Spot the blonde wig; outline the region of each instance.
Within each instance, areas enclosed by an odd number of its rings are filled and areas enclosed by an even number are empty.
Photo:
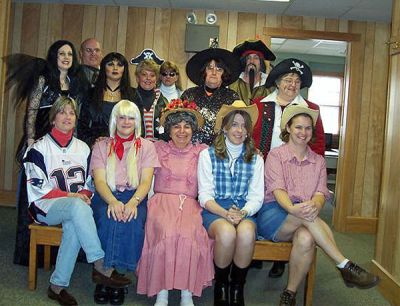
[[[117,118],[120,116],[127,116],[135,119],[134,133],[135,135],[133,142],[134,142],[129,151],[126,159],[128,176],[128,183],[132,188],[136,189],[139,184],[139,176],[137,168],[137,154],[140,146],[141,126],[141,114],[136,104],[128,100],[122,100],[114,106],[110,118],[109,129],[111,140],[107,151],[108,153],[106,171],[106,175],[107,183],[111,190],[115,192],[116,186],[115,187],[116,159],[116,154],[114,149],[115,141],[115,136],[117,132]]]

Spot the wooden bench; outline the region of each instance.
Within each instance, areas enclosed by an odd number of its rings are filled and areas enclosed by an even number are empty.
[[[30,290],[36,290],[37,268],[37,245],[44,245],[44,268],[46,271],[50,270],[50,250],[51,246],[59,246],[61,242],[62,232],[62,228],[54,226],[44,226],[36,224],[29,225],[30,233],[30,246],[29,265],[28,282],[28,286]]]
[[[265,240],[256,241],[253,259],[257,260],[280,261],[289,261],[291,251],[292,247],[292,243],[288,242],[284,242],[276,243],[271,241]],[[314,258],[309,271],[306,277],[304,291],[304,306],[311,306],[312,304],[314,281],[315,283],[316,259],[316,252],[315,250]]]

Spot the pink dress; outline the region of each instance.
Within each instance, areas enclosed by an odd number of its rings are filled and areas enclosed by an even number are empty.
[[[138,280],[137,287],[137,293],[153,296],[163,289],[177,289],[182,290],[187,289],[197,296],[201,296],[203,288],[211,285],[214,274],[213,261],[213,243],[202,224],[201,213],[202,209],[196,199],[198,190],[197,183],[197,166],[199,153],[208,146],[189,144],[183,151],[176,148],[172,141],[168,143],[160,141],[155,144],[161,167],[155,170],[154,196],[148,200],[148,213],[145,228],[145,239],[141,257],[137,269]]]

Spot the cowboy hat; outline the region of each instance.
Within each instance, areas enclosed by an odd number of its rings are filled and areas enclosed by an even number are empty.
[[[291,119],[297,115],[301,114],[305,114],[309,115],[312,119],[313,123],[314,128],[315,127],[317,119],[319,115],[319,111],[317,110],[310,109],[310,108],[304,105],[295,104],[291,104],[291,105],[286,106],[283,112],[280,125],[281,131],[285,130],[287,124],[290,120]]]
[[[177,112],[185,112],[193,114],[195,117],[199,128],[203,126],[204,124],[204,119],[200,112],[197,110],[197,106],[194,102],[190,102],[186,100],[176,99],[174,99],[170,101],[170,102],[163,110],[160,119],[160,126],[164,126],[166,118],[170,115]]]
[[[293,58],[289,58],[282,61],[275,66],[270,72],[267,77],[265,85],[267,88],[271,87],[276,86],[276,80],[283,75],[289,73],[297,73],[301,80],[301,88],[310,87],[312,83],[312,73],[310,67],[304,62],[300,60]]]
[[[224,62],[229,69],[231,73],[230,78],[224,82],[223,86],[227,86],[237,80],[240,74],[241,70],[240,62],[239,58],[230,51],[225,49],[217,48],[209,48],[199,52],[192,57],[188,62],[186,66],[186,73],[190,80],[197,85],[202,85],[204,82],[204,77],[202,74],[202,69],[206,64],[212,60],[219,60]]]
[[[277,58],[276,57],[272,51],[260,40],[247,40],[238,45],[233,49],[233,53],[239,57],[242,57],[253,53],[258,54],[261,59],[261,56],[264,60],[273,61]]]
[[[223,104],[216,116],[216,123],[215,121],[214,131],[217,132],[222,128],[222,122],[225,117],[230,113],[234,111],[240,110],[244,111],[248,113],[251,119],[253,128],[256,123],[258,118],[258,109],[256,105],[254,104],[248,106],[244,101],[240,100],[236,100],[230,105]]]

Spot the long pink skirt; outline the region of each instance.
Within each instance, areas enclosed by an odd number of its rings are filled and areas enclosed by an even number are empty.
[[[195,199],[181,195],[165,194],[157,193],[148,202],[148,211],[145,229],[145,239],[141,257],[138,264],[137,273],[138,278],[137,289],[138,294],[156,295],[162,289],[172,290],[170,289],[189,290],[196,296],[200,296],[204,287],[211,286],[214,275],[213,258],[213,243],[202,224],[201,208]]]

